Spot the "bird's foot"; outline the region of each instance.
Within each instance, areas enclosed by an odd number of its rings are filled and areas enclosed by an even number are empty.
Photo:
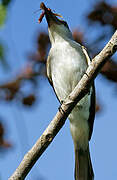
[[[88,74],[85,72],[84,74],[89,78]]]
[[[61,107],[64,102],[64,100],[61,100],[60,103],[60,105],[58,109],[60,112],[65,113],[65,111],[61,108],[63,107]]]

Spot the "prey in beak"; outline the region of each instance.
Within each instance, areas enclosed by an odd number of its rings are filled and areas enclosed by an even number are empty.
[[[38,21],[40,24],[42,20],[45,15],[49,28],[52,24],[61,24],[61,20],[60,20],[55,16],[63,17],[61,15],[54,13],[53,13],[51,9],[46,7],[44,3],[42,2],[40,5],[40,10],[41,8],[43,10],[42,15],[41,13],[39,20]]]

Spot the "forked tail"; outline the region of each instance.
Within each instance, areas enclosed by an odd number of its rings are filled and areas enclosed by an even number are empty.
[[[84,151],[80,149],[78,150],[77,148],[75,151],[75,180],[94,180],[94,175],[92,165],[90,156],[89,147],[88,148],[86,151]]]

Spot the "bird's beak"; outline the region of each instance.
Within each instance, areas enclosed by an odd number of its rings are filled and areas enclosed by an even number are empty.
[[[54,24],[61,24],[61,22],[51,10],[52,9],[47,8],[44,3],[41,3],[40,7],[41,7],[42,10],[43,8],[45,16],[49,27],[53,25]]]

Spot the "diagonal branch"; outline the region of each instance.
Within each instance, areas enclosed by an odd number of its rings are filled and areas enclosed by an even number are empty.
[[[37,141],[30,151],[25,155],[23,160],[22,161],[19,166],[13,174],[9,179],[10,180],[23,180],[27,175],[33,166],[46,149],[48,146],[52,141],[56,135],[65,123],[66,119],[72,110],[78,102],[79,101],[85,96],[92,82],[95,78],[107,60],[116,52],[117,48],[117,31],[116,31],[109,42],[108,43],[100,53],[93,59],[86,72],[74,90],[70,94],[60,107],[58,112],[44,132],[41,136]]]

